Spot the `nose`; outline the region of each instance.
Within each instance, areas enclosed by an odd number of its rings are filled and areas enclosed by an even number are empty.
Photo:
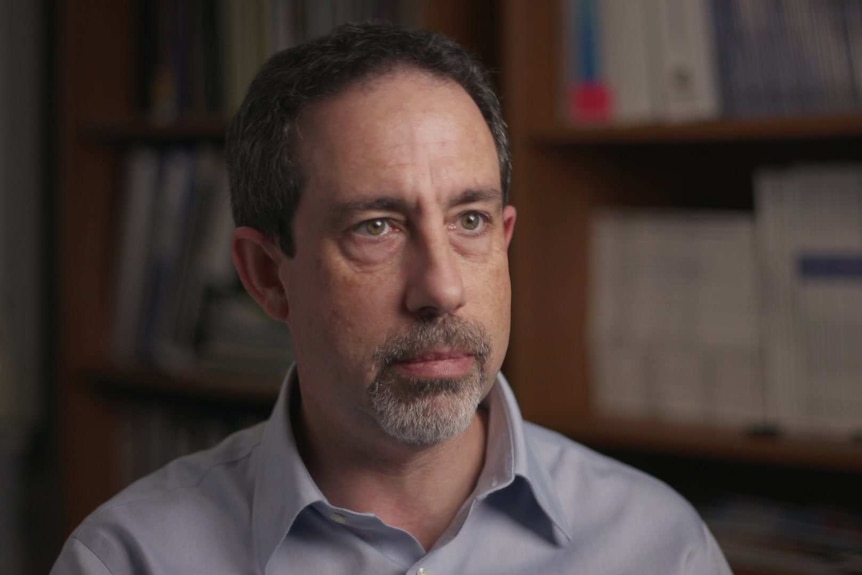
[[[409,271],[405,300],[406,306],[410,313],[428,319],[444,316],[454,312],[464,305],[464,286],[459,258],[444,233],[434,237],[417,237],[411,255],[406,263]]]

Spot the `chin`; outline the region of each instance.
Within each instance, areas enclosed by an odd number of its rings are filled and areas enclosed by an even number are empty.
[[[391,438],[402,444],[421,447],[442,443],[463,433],[472,422],[479,405],[489,390],[481,371],[476,370],[470,377],[454,380],[378,380],[371,388],[371,403],[381,429]]]

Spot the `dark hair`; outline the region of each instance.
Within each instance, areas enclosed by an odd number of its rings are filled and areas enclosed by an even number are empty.
[[[245,98],[228,129],[225,154],[229,177],[232,209],[236,225],[252,227],[276,240],[287,255],[294,256],[293,216],[300,200],[304,180],[295,139],[295,124],[300,113],[305,107],[342,91],[357,82],[384,75],[401,66],[412,67],[455,82],[465,89],[478,106],[493,136],[498,154],[504,202],[508,201],[511,173],[511,155],[508,138],[498,99],[482,65],[454,41],[439,33],[409,30],[389,23],[344,24],[327,35],[275,54],[263,66],[252,82]]]

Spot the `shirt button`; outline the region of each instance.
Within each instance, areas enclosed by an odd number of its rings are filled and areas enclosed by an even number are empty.
[[[334,522],[341,524],[346,524],[347,520],[345,516],[341,514],[337,513],[332,513],[330,517]]]
[[[420,567],[417,571],[416,575],[432,575],[431,571],[427,569]]]

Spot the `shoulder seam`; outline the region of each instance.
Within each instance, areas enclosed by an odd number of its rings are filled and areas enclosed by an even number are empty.
[[[113,575],[113,571],[109,568],[101,557],[93,551],[94,550],[81,539],[75,535],[70,536],[70,541],[74,541],[78,543],[103,565],[104,569],[110,574]]]
[[[229,465],[250,457],[253,453],[260,445],[259,440],[253,444],[241,455],[214,463],[201,472],[195,481],[184,484],[172,486],[158,491],[154,491],[126,501],[111,503],[110,502],[103,508],[106,510],[113,509],[125,506],[149,499],[153,497],[173,492],[184,489],[192,489],[200,485],[209,474],[216,468]]]

